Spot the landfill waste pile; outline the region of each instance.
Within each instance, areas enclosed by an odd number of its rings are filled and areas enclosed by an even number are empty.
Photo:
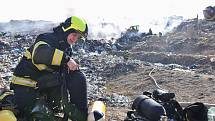
[[[151,74],[160,86],[161,87],[171,92],[175,93],[175,99],[180,102],[192,102],[215,103],[215,88],[214,84],[215,78],[215,23],[211,21],[202,20],[195,18],[183,22],[172,31],[164,35],[156,33],[149,29],[149,32],[143,33],[139,32],[138,26],[131,26],[126,32],[122,34],[120,38],[113,38],[109,40],[104,40],[106,39],[79,41],[73,46],[74,54],[74,58],[78,59],[81,65],[80,69],[85,73],[88,83],[88,97],[89,101],[94,101],[99,98],[107,104],[107,109],[106,120],[111,121],[120,121],[124,120],[135,98],[140,95],[145,91],[152,91],[156,89],[155,84],[149,74],[153,70]],[[39,33],[31,33],[7,32],[0,30],[0,57],[0,75],[1,85],[9,85],[9,81],[14,69],[18,63],[19,59],[23,54],[26,48],[32,44]]]
[[[126,96],[115,93],[110,95],[106,95],[105,91],[106,87],[105,88],[106,82],[105,77],[109,77],[113,74],[118,75],[123,73],[126,74],[129,70],[133,70],[138,66],[139,62],[133,61],[125,61],[124,57],[119,57],[115,55],[107,54],[112,51],[112,45],[102,40],[88,40],[82,44],[81,40],[73,47],[74,53],[74,58],[77,58],[81,65],[81,69],[85,74],[87,78],[88,84],[88,90],[89,100],[92,101],[101,98],[106,101],[106,103],[110,105],[123,106],[127,106],[128,100]],[[22,57],[24,53],[26,48],[30,46],[34,41],[38,35],[32,34],[15,33],[5,32],[0,32],[0,58],[1,64],[0,68],[1,76],[1,80],[2,86],[6,85],[8,88],[10,78],[12,75],[14,69],[18,63],[20,58]]]

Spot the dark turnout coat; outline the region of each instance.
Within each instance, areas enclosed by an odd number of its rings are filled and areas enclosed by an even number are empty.
[[[21,60],[15,69],[14,74],[15,78],[17,79],[12,79],[12,83],[27,86],[32,86],[31,84],[27,85],[33,80],[35,81],[41,76],[50,72],[53,72],[58,70],[60,66],[64,65],[69,59],[66,55],[64,51],[71,46],[68,44],[66,39],[67,35],[61,30],[60,26],[53,29],[53,32],[49,33],[41,34],[37,37],[33,45],[28,48],[25,53]],[[26,84],[25,84],[21,81],[24,79],[20,79],[20,77],[26,79],[32,79]]]

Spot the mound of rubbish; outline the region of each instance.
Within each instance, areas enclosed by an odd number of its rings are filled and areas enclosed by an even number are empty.
[[[215,54],[214,56],[215,50],[215,23],[210,21],[203,20],[199,20],[195,18],[195,19],[188,20],[183,22],[173,30],[173,31],[162,36],[161,37],[153,35],[154,36],[145,37],[144,36],[145,40],[141,42],[137,42],[132,48],[129,52],[132,58],[145,61],[154,63],[171,64],[177,64],[189,67],[193,66],[193,65],[206,68],[207,65],[209,68],[214,68],[213,59],[214,61]],[[214,70],[212,69],[213,74]]]
[[[81,69],[86,75],[88,83],[88,99],[93,101],[99,98],[105,101],[108,107],[108,111],[107,116],[108,120],[122,120],[125,118],[126,112],[135,96],[139,95],[144,91],[155,89],[155,85],[151,80],[149,74],[152,69],[156,69],[153,74],[159,85],[175,93],[178,101],[197,101],[215,103],[214,94],[215,90],[214,86],[215,74],[215,23],[207,20],[201,20],[194,18],[183,22],[172,31],[163,35],[161,33],[158,35],[154,34],[150,28],[148,32],[139,32],[138,26],[132,26],[123,33],[120,38],[102,39],[90,39],[85,41],[81,40],[76,43],[73,47],[74,57],[78,59],[81,65]],[[9,81],[14,69],[18,63],[19,59],[23,54],[26,48],[30,46],[40,32],[23,32],[25,33],[8,32],[0,32],[0,79],[3,85],[9,85]],[[3,30],[2,27],[0,24],[0,30]]]
[[[213,22],[208,21],[204,20],[192,19],[183,22],[178,26],[171,32],[166,34],[165,35],[160,37],[156,36],[153,36],[146,38],[144,42],[138,43],[137,43],[135,47],[133,47],[131,51],[135,52],[136,51],[151,51],[168,52],[186,54],[194,53],[197,54],[205,54],[205,55],[209,54],[213,54],[215,51],[214,45],[215,37],[215,23]]]
[[[131,61],[126,61],[123,57],[119,56],[115,56],[107,53],[112,51],[112,44],[109,43],[103,40],[86,40],[83,44],[81,39],[77,44],[73,46],[74,58],[78,58],[81,65],[81,69],[85,74],[87,78],[88,84],[88,95],[90,100],[95,100],[99,98],[104,98],[108,104],[113,105],[111,104],[118,105],[124,105],[128,103],[126,96],[116,94],[114,95],[106,95],[105,91],[106,89],[105,85],[106,83],[106,78],[111,77],[113,73],[116,76],[125,74],[130,71],[132,72],[137,66],[139,62]],[[13,33],[7,32],[1,32],[0,35],[0,73],[2,78],[1,81],[4,85],[8,86],[9,84],[10,77],[12,77],[13,71],[18,63],[20,58],[21,58],[25,51],[25,48],[29,47],[34,41],[38,34]]]

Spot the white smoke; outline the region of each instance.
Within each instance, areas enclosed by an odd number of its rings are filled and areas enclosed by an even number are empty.
[[[214,0],[197,0],[199,1],[193,0],[174,0],[176,1],[168,0],[160,0],[162,1],[152,0],[147,1],[139,0],[132,1],[118,0],[92,0],[88,1],[84,0],[48,0],[44,1],[40,0],[35,1],[27,0],[17,1],[11,0],[7,0],[2,2],[3,7],[0,7],[0,21],[7,21],[11,19],[15,19],[21,20],[25,19],[34,20],[46,20],[58,22],[62,22],[68,17],[74,15],[81,16],[86,19],[89,25],[89,37],[94,38],[107,39],[120,37],[121,32],[126,31],[130,26],[135,25],[139,25],[140,32],[148,32],[150,27],[154,33],[170,31],[174,27],[176,26],[182,21],[181,18],[168,18],[168,16],[173,15],[179,15],[185,18],[195,18],[198,13],[200,19],[202,15],[202,11],[205,7],[209,5],[214,4]],[[0,27],[0,29],[4,29],[4,31],[33,31],[39,28],[43,29],[47,29],[50,25],[42,24],[29,26],[27,21],[25,24],[20,24],[16,26],[8,24],[7,27]],[[47,6],[51,3],[52,4],[47,10]]]
[[[92,39],[103,39],[110,40],[112,38],[119,38],[120,36],[121,31],[119,26],[121,25],[115,25],[114,23],[102,21],[103,22],[93,23],[89,23],[89,38]]]
[[[182,16],[178,16],[174,15],[173,16],[165,17],[162,18],[157,20],[153,20],[148,23],[145,23],[147,24],[141,26],[142,30],[143,31],[147,31],[144,28],[148,29],[146,28],[150,27],[152,29],[153,33],[158,34],[160,32],[164,34],[167,32],[170,32],[173,28],[177,26],[182,22],[184,21],[183,17]]]
[[[169,17],[165,17],[158,19],[154,19],[143,22],[139,21],[139,22],[137,21],[135,22],[128,18],[120,18],[116,20],[107,20],[103,18],[104,19],[98,19],[93,21],[89,21],[89,37],[92,39],[105,39],[109,40],[112,38],[119,38],[121,35],[121,33],[124,33],[130,26],[139,25],[139,32],[142,33],[147,33],[149,30],[151,28],[154,34],[159,34],[157,33],[161,32],[164,34],[167,32],[171,31],[173,28],[177,26],[184,20],[182,16],[171,16]]]
[[[58,24],[48,21],[39,20],[41,21],[24,20],[11,20],[11,21],[3,23],[0,23],[0,31],[2,32],[21,33],[30,33],[45,32],[50,31],[53,27],[57,25]]]
[[[110,40],[119,38],[121,35],[121,33],[123,33],[131,26],[135,25],[139,25],[139,32],[148,32],[149,28],[151,28],[154,34],[158,34],[158,32],[162,32],[163,34],[171,30],[178,25],[183,21],[183,17],[179,16],[169,16],[171,17],[167,17],[160,19],[156,19],[142,22],[140,21],[131,21],[133,20],[125,17],[124,18],[112,19],[107,19],[103,18],[87,19],[88,26],[89,30],[88,39],[101,39]],[[31,33],[37,33],[46,32],[50,31],[54,27],[58,25],[60,23],[54,23],[49,21],[45,21],[19,20],[12,20],[6,23],[0,23],[0,31],[8,32],[12,32],[12,33],[16,32]],[[73,14],[76,12],[72,9],[68,10]],[[71,16],[69,13],[67,17]]]
[[[140,32],[148,32],[149,28],[151,28],[153,32],[153,33],[157,34],[159,32],[165,33],[165,32],[169,31],[174,27],[178,25],[182,20],[184,18],[175,16],[171,17],[164,17],[166,18],[159,16],[155,17],[150,15],[157,14],[158,11],[146,11],[142,11],[138,9],[143,5],[139,4],[135,4],[136,7],[131,6],[130,4],[126,4],[119,7],[120,2],[117,4],[110,4],[113,6],[107,6],[101,2],[100,3],[102,6],[93,7],[96,9],[91,9],[91,7],[87,6],[82,6],[87,8],[86,9],[74,8],[73,8],[69,5],[74,4],[76,4],[68,1],[68,5],[67,3],[66,8],[65,16],[67,16],[60,22],[63,22],[66,18],[74,15],[82,17],[87,20],[89,31],[89,39],[101,39],[110,40],[114,37],[116,39],[120,37],[122,32],[124,33],[129,27],[135,25],[139,25]],[[58,24],[56,24],[49,21],[34,21],[26,20],[14,21],[14,20],[4,24],[0,24],[0,31],[18,32],[35,31],[48,31]],[[151,3],[148,5],[152,5],[157,8],[159,7],[153,4],[155,3]],[[152,7],[146,6],[145,5],[145,9],[150,9]],[[125,8],[129,8],[130,10],[125,12]],[[101,16],[97,16],[100,12]],[[110,3],[106,1],[108,5]],[[110,8],[108,9],[103,9],[105,8]]]

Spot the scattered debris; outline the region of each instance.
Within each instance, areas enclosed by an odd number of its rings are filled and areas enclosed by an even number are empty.
[[[176,92],[176,96],[179,101],[194,101],[198,100],[203,102],[214,103],[215,91],[214,85],[215,77],[214,78],[215,72],[215,23],[204,20],[198,20],[198,25],[196,19],[192,19],[183,22],[171,32],[164,35],[160,32],[159,36],[153,34],[151,28],[148,33],[140,33],[138,27],[139,26],[133,26],[126,31],[120,38],[108,40],[103,39],[99,40],[80,40],[77,44],[73,46],[74,54],[78,59],[80,61],[81,69],[86,75],[88,83],[88,98],[92,101],[100,98],[104,100],[110,109],[124,113],[129,108],[131,100],[137,95],[140,95],[143,91],[147,91],[155,88],[148,75],[153,68],[156,67],[156,73],[152,73],[160,87]],[[0,81],[5,85],[9,85],[9,81],[15,67],[22,56],[26,48],[30,46],[34,41],[38,34],[2,32],[0,32]],[[118,120],[123,120],[122,117],[116,118],[118,114],[111,113],[115,116],[106,116],[109,117],[114,117]],[[119,111],[115,109],[119,107]]]

